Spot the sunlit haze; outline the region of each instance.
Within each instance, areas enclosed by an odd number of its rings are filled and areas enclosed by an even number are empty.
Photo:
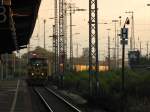
[[[136,48],[139,48],[139,41],[142,41],[143,53],[145,53],[146,45],[146,41],[150,40],[149,39],[150,34],[146,32],[150,31],[150,7],[147,6],[148,3],[150,3],[150,0],[101,0],[99,1],[98,2],[98,16],[99,14],[98,20],[100,24],[99,25],[99,53],[100,59],[103,59],[107,54],[107,40],[108,32],[106,29],[110,28],[111,29],[110,33],[111,39],[111,47],[115,46],[114,45],[114,40],[113,42],[114,34],[114,23],[112,23],[112,20],[117,19],[119,20],[119,16],[123,17],[122,18],[122,25],[124,22],[126,17],[129,17],[131,20],[131,14],[127,13],[124,12],[129,11],[133,11],[134,13],[135,30]],[[46,45],[48,50],[52,50],[52,38],[48,37],[52,35],[52,25],[54,24],[54,20],[49,18],[54,18],[54,1],[52,0],[42,0],[42,1],[39,12],[39,16],[32,36],[31,43],[31,49],[33,49],[39,44],[42,48],[43,46],[43,20],[46,19]],[[79,52],[81,56],[82,52],[82,48],[88,47],[88,1],[86,0],[72,0],[71,2],[76,4],[74,5],[80,8],[87,9],[87,11],[83,12],[76,12],[73,16],[73,24],[77,26],[73,26],[73,34],[76,33],[81,33],[78,35],[73,35],[74,47],[74,54],[75,52],[76,47],[75,43],[79,43],[80,45],[80,50]],[[39,36],[39,43],[37,39],[35,39],[38,34]],[[119,27],[119,23],[117,23],[117,28],[119,31],[120,25]],[[69,31],[68,32],[68,47],[69,45]],[[105,23],[107,22],[109,24],[102,24],[100,23]],[[130,36],[130,31],[129,32],[129,38]],[[71,1],[67,0],[69,4],[69,2]],[[68,49],[68,54],[69,52],[69,47]],[[69,20],[69,16],[68,14],[68,18]],[[69,21],[67,24],[69,25]],[[130,24],[128,27],[130,28]],[[75,53],[74,56],[76,56]],[[69,26],[68,29],[69,30]]]

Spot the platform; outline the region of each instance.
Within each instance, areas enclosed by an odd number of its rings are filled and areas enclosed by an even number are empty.
[[[31,100],[30,96],[30,92],[29,94],[26,83],[22,80],[8,80],[10,81],[6,80],[8,81],[0,81],[0,112],[33,112],[32,109],[32,105],[30,100]]]

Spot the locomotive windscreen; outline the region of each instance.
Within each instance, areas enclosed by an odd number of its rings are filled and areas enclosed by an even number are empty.
[[[29,64],[32,65],[38,65],[47,66],[48,64],[47,59],[43,58],[31,58]]]

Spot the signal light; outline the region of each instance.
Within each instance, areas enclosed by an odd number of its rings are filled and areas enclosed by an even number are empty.
[[[34,76],[34,73],[30,74],[33,76]]]

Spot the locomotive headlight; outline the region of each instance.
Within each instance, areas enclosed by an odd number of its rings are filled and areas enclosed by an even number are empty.
[[[30,74],[33,76],[34,76],[34,73]]]
[[[42,76],[44,76],[44,73],[41,73]]]

